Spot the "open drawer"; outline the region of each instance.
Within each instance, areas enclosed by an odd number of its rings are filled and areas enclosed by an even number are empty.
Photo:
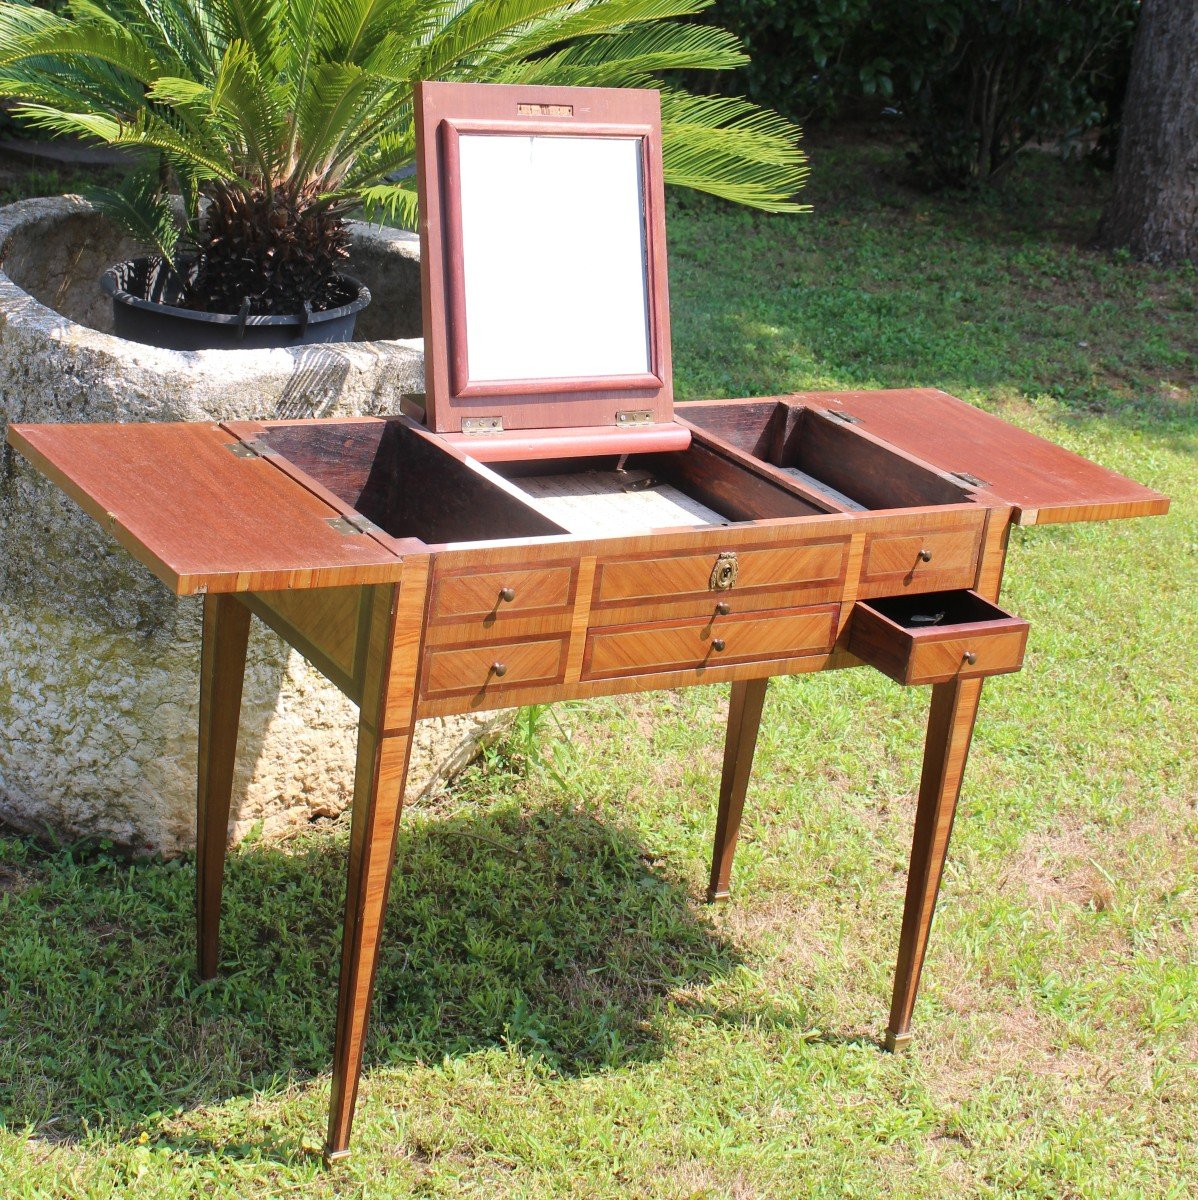
[[[858,658],[904,685],[917,685],[1018,671],[1022,667],[1029,625],[969,589],[858,601],[854,608],[849,629],[848,650]]]

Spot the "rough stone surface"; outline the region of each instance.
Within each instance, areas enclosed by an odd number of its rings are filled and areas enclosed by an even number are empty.
[[[104,837],[139,850],[173,854],[193,843],[200,600],[174,598],[69,501],[5,446],[0,459],[0,817],[20,827],[52,831],[57,837]],[[358,342],[291,350],[174,352],[127,342],[108,333],[112,317],[97,282],[105,267],[136,252],[81,199],[61,196],[0,208],[0,434],[8,422],[208,420],[371,414],[397,412],[401,395],[423,391],[417,238],[397,231],[358,225],[350,270],[370,286],[374,301],[359,320]],[[351,794],[356,708],[276,636],[255,621],[250,643],[232,829],[235,837],[260,824],[265,834],[344,809]],[[416,738],[409,795],[429,792],[470,758],[478,739],[496,728],[494,715],[424,723]]]

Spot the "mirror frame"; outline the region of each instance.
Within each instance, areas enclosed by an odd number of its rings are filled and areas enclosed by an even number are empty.
[[[617,426],[624,412],[647,413],[650,424],[673,420],[659,93],[648,90],[420,82],[415,89],[415,101],[426,372],[426,421],[437,432],[461,432],[463,419],[500,417],[505,430]],[[639,139],[641,148],[640,199],[644,222],[645,270],[650,368],[646,373],[470,381],[459,163],[459,136],[476,133]]]

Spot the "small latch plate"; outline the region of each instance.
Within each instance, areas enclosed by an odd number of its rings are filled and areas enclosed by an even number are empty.
[[[227,444],[231,453],[240,458],[251,458],[264,457],[275,452],[267,444],[259,439],[247,439]]]
[[[718,556],[712,570],[709,581],[709,589],[716,591],[730,590],[736,583],[738,572],[738,561],[736,552],[721,552]]]
[[[652,425],[652,410],[645,409],[643,410],[633,410],[617,411],[616,416],[616,426],[621,427]]]
[[[462,433],[468,435],[484,435],[502,433],[504,429],[502,417],[498,416],[489,416],[485,417],[467,417],[462,419]]]
[[[841,410],[831,409],[824,410],[827,416],[831,418],[847,424],[860,424],[860,418]]]
[[[378,526],[360,514],[356,513],[352,515],[326,519],[332,529],[348,536],[362,534],[383,532]]]
[[[989,482],[981,479],[967,472],[961,471],[951,473],[952,477],[972,487],[977,488],[987,487],[991,486]]]

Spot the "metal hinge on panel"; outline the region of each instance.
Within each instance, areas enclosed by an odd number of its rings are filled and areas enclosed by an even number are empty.
[[[228,444],[228,448],[236,457],[247,458],[264,457],[276,453],[266,443],[259,439],[249,439]]]
[[[641,426],[652,424],[652,410],[627,410],[616,412],[616,423],[618,427]]]
[[[952,477],[972,487],[976,488],[987,487],[991,486],[989,482],[981,479],[967,472],[961,471],[951,473]]]
[[[335,518],[327,518],[328,524],[336,531],[348,535],[384,532],[381,528],[359,513],[353,513],[349,515]]]
[[[482,435],[500,433],[504,432],[503,419],[499,416],[489,416],[485,417],[468,417],[462,419],[462,433],[468,435]]]
[[[826,416],[847,424],[856,424],[860,423],[860,418],[841,410],[824,410]]]

